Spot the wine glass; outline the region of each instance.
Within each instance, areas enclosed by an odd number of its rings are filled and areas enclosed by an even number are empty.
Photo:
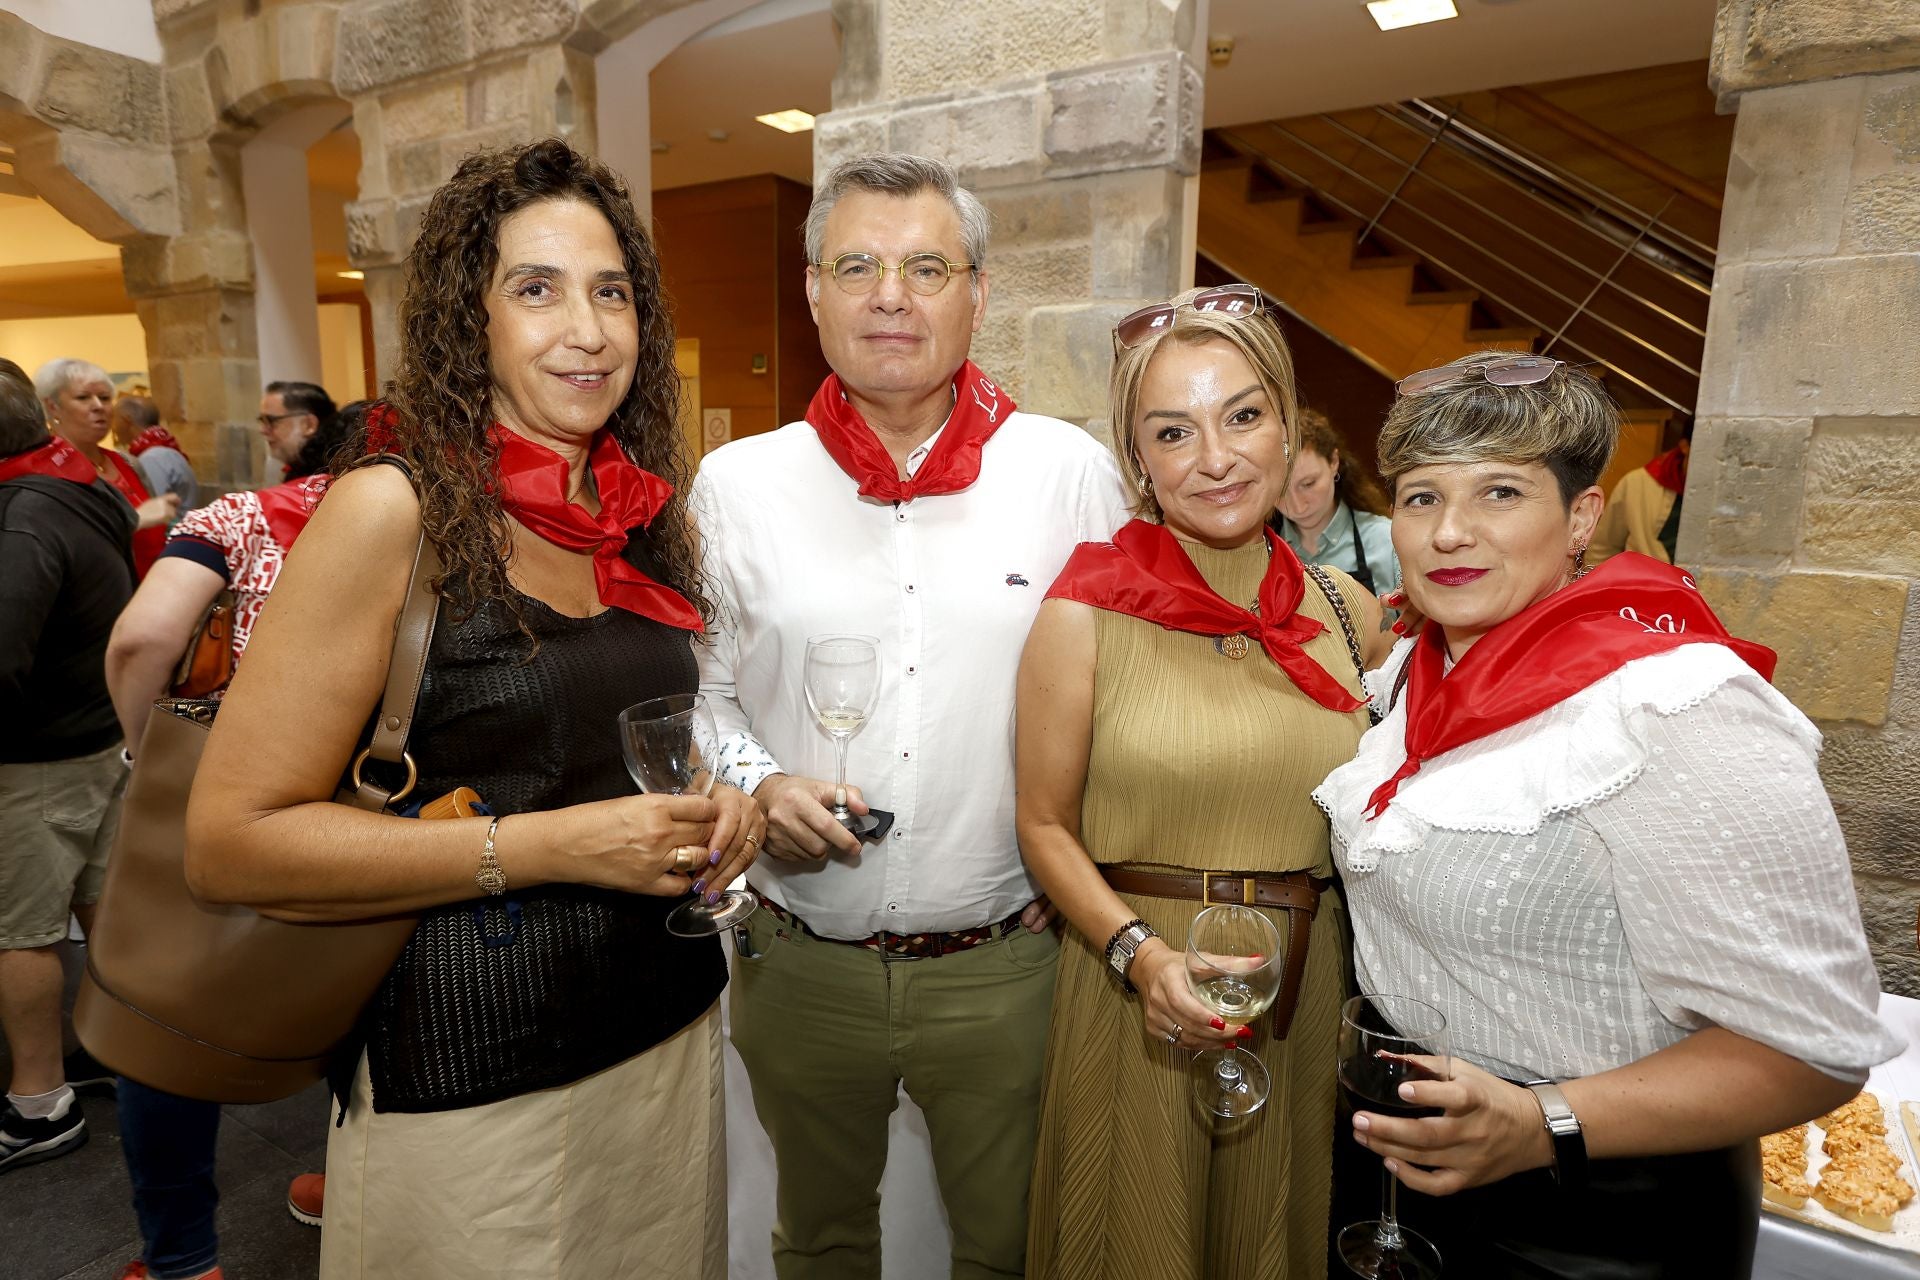
[[[1190,930],[1185,959],[1187,982],[1196,999],[1226,1023],[1250,1023],[1268,1010],[1278,994],[1281,981],[1279,932],[1261,911],[1242,905],[1215,905],[1200,911]],[[1219,1117],[1237,1118],[1251,1114],[1265,1104],[1271,1089],[1269,1072],[1257,1056],[1235,1045],[1201,1052],[1195,1058],[1195,1095],[1200,1104]]]
[[[1391,995],[1368,995],[1351,998],[1343,1006],[1338,1045],[1338,1076],[1343,1095],[1353,1110],[1400,1118],[1439,1116],[1442,1109],[1409,1105],[1398,1097],[1399,1086],[1410,1081],[1450,1077],[1445,1015],[1421,1000]],[[1348,1225],[1340,1231],[1337,1241],[1339,1255],[1353,1274],[1375,1280],[1434,1280],[1441,1275],[1441,1258],[1433,1243],[1400,1225],[1397,1218],[1397,1179],[1383,1168],[1384,1185],[1382,1218]],[[1440,1059],[1438,1071],[1410,1060],[1413,1054]]]
[[[643,793],[709,795],[715,780],[714,765],[718,752],[718,735],[712,713],[703,695],[677,694],[637,703],[618,714],[620,741],[628,771]],[[667,917],[667,929],[678,936],[701,937],[719,933],[745,920],[758,906],[751,892],[727,890],[710,906],[698,894],[677,906]],[[700,868],[706,868],[706,849],[700,849]]]
[[[835,820],[857,837],[864,837],[878,828],[878,819],[871,814],[853,815],[846,802],[846,759],[849,740],[863,727],[876,699],[880,677],[877,638],[852,634],[832,634],[809,637],[805,654],[804,685],[808,707],[821,727],[834,741],[837,757],[836,801],[831,812]]]

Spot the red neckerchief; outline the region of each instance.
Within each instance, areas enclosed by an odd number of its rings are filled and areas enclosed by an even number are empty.
[[[323,472],[310,475],[257,491],[256,496],[273,537],[283,552],[290,549],[307,524],[327,490],[331,477]]]
[[[842,470],[859,483],[859,496],[885,502],[908,502],[918,496],[946,494],[966,490],[978,477],[983,446],[1016,409],[1013,400],[968,360],[953,378],[954,409],[935,445],[911,478],[901,480],[893,458],[844,393],[840,377],[834,373],[824,381],[809,405],[805,420],[814,427],[824,448]]]
[[[1300,648],[1326,630],[1320,622],[1297,613],[1305,591],[1305,575],[1297,556],[1272,530],[1264,530],[1271,556],[1258,592],[1259,614],[1226,600],[1209,586],[1172,533],[1163,526],[1136,519],[1123,526],[1109,543],[1080,543],[1046,596],[1072,600],[1155,623],[1167,629],[1212,636],[1243,634],[1257,638],[1265,651],[1297,687],[1319,704],[1334,711],[1349,712],[1364,706]]]
[[[695,632],[705,629],[701,615],[686,598],[632,566],[621,556],[631,529],[647,527],[673,495],[671,484],[631,462],[608,430],[598,432],[588,456],[602,509],[597,518],[567,497],[569,474],[567,462],[553,451],[503,427],[495,426],[491,433],[500,450],[501,499],[504,510],[526,528],[555,545],[576,552],[592,552],[599,601],[666,624]]]
[[[1368,798],[1369,821],[1385,810],[1401,782],[1418,771],[1422,762],[1528,719],[1592,685],[1632,661],[1696,642],[1723,644],[1770,682],[1778,656],[1769,648],[1733,637],[1718,620],[1687,572],[1630,551],[1610,558],[1584,577],[1541,600],[1483,635],[1448,673],[1444,629],[1429,623],[1413,647],[1406,689],[1405,763]]]
[[[154,447],[165,447],[180,453],[183,458],[187,456],[183,448],[170,431],[160,426],[154,426],[141,431],[129,442],[128,453],[135,457]]]
[[[1683,492],[1687,476],[1688,453],[1683,447],[1677,446],[1647,463],[1644,470],[1665,489],[1677,495]]]
[[[97,477],[95,470],[78,449],[62,437],[53,436],[47,444],[0,460],[0,484],[24,475],[37,475],[67,480],[76,484],[91,485]]]
[[[136,509],[151,497],[132,463],[115,451],[103,448],[102,453],[110,463],[106,479]],[[132,556],[137,579],[143,579],[165,545],[168,530],[164,524],[134,531],[131,541]]]

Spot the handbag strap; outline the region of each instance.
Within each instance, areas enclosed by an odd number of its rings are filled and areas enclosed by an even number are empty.
[[[395,623],[395,634],[384,692],[369,743],[353,760],[351,803],[366,810],[380,811],[411,792],[418,778],[417,766],[406,749],[440,604],[433,582],[443,573],[442,559],[423,528],[412,564],[405,601]],[[368,759],[405,767],[405,780],[396,790],[364,774],[363,767]],[[412,479],[411,469],[398,457],[383,454],[361,461],[396,465]]]
[[[1322,566],[1303,563],[1303,568],[1326,597],[1337,618],[1364,695],[1365,687],[1365,671],[1364,660],[1350,612],[1342,594]],[[1369,701],[1368,712],[1371,723],[1377,724],[1382,717]]]

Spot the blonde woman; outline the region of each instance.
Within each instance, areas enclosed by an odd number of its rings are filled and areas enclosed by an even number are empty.
[[[1018,830],[1029,869],[1071,923],[1060,959],[1032,1194],[1027,1275],[1038,1280],[1292,1280],[1323,1275],[1342,963],[1326,825],[1308,795],[1325,770],[1349,758],[1366,724],[1356,664],[1383,654],[1375,600],[1343,573],[1311,570],[1267,527],[1298,447],[1295,383],[1285,343],[1249,285],[1188,292],[1121,322],[1110,392],[1115,454],[1138,494],[1137,516],[1107,543],[1079,547],[1039,613],[1020,667],[1017,716]],[[1270,1014],[1245,1027],[1215,1019],[1188,991],[1181,959],[1189,927],[1206,902],[1258,902],[1297,956],[1294,979]],[[1252,1117],[1218,1125],[1194,1104],[1192,1053],[1237,1042],[1258,1056],[1272,1078],[1270,1101]]]

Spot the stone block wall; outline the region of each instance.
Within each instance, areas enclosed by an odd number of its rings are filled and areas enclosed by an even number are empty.
[[[1722,0],[1712,74],[1723,108],[1738,111],[1679,554],[1732,629],[1780,651],[1777,686],[1818,722],[1827,739],[1821,769],[1847,835],[1869,937],[1886,989],[1920,997],[1920,834],[1920,416],[1920,146],[1920,8],[1903,0]]]
[[[836,0],[833,11],[844,37],[833,110],[815,122],[815,174],[860,151],[903,150],[946,159],[995,216],[987,269],[991,292],[987,318],[973,344],[973,358],[1025,408],[1081,423],[1103,433],[1112,325],[1122,314],[1177,291],[1184,277],[1182,215],[1186,183],[1197,171],[1202,77],[1184,51],[1192,44],[1196,6],[1189,0],[1101,0],[1077,6],[1034,5],[1021,0]]]

